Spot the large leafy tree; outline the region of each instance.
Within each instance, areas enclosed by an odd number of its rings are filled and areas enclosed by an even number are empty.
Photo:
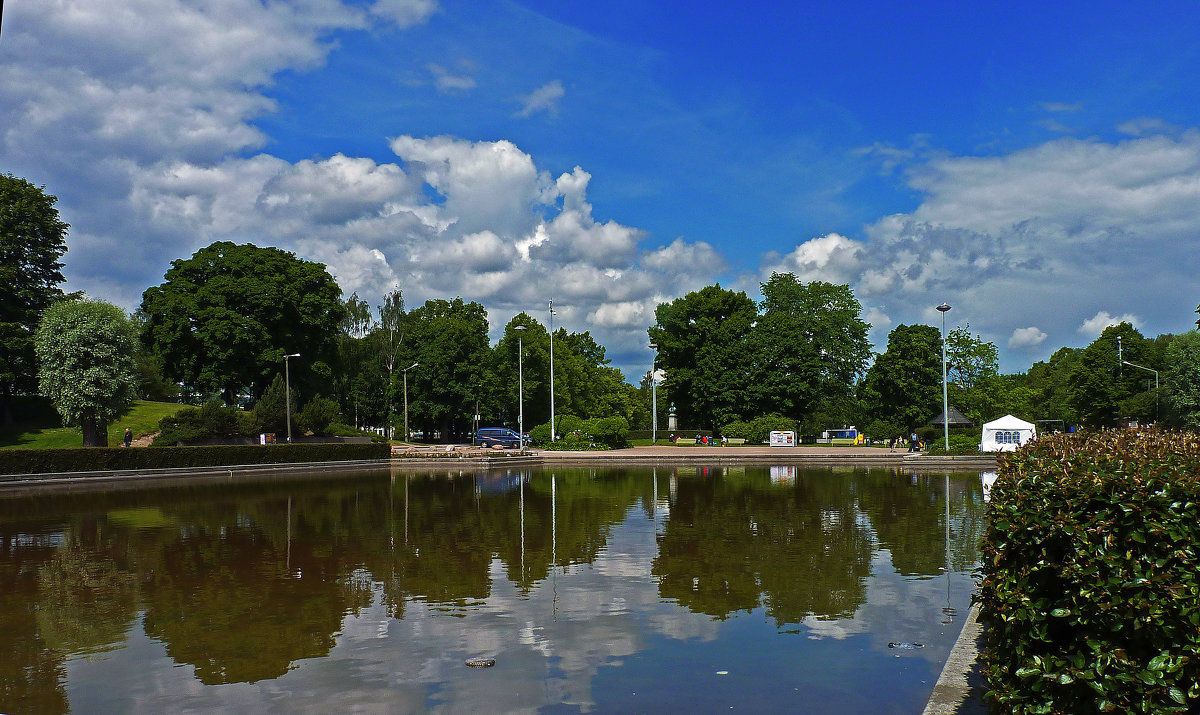
[[[1079,418],[1070,399],[1070,388],[1068,381],[1075,366],[1080,360],[1083,350],[1078,348],[1063,347],[1056,351],[1048,360],[1034,363],[1026,374],[1025,384],[1033,393],[1033,414],[1039,419],[1050,421],[1061,421],[1063,427],[1079,424]]]
[[[1013,386],[1014,382],[997,380],[998,374],[998,351],[994,344],[984,340],[978,334],[972,335],[968,326],[952,329],[946,337],[947,379],[950,385],[949,403],[960,408],[966,416],[978,423],[985,422],[1006,413],[993,414],[996,405],[1009,402],[1004,398],[1005,388]]]
[[[16,394],[33,392],[36,388],[37,371],[34,355],[34,335],[44,310],[55,300],[63,296],[60,285],[63,281],[61,257],[67,251],[66,238],[69,225],[61,220],[55,207],[56,197],[27,181],[8,174],[0,174],[0,423],[8,427],[13,421],[11,399]]]
[[[658,345],[658,366],[666,372],[665,387],[675,404],[682,429],[713,428],[740,418],[749,407],[745,400],[750,368],[747,357],[749,333],[757,317],[756,304],[742,292],[734,292],[715,284],[658,306],[655,312],[656,323],[648,330],[651,342]]]
[[[934,417],[940,410],[941,394],[941,361],[940,331],[933,326],[900,324],[890,332],[885,352],[876,359],[862,385],[862,396],[874,418],[910,430]]]
[[[1082,423],[1095,427],[1111,427],[1119,425],[1124,419],[1154,420],[1154,405],[1152,391],[1146,388],[1146,372],[1122,365],[1122,360],[1151,369],[1158,369],[1157,350],[1129,323],[1123,322],[1109,327],[1081,353],[1078,363],[1074,365],[1068,377],[1068,399]],[[1149,399],[1131,399],[1146,391],[1151,393]]]
[[[871,349],[867,334],[870,327],[861,317],[861,307],[849,286],[819,282],[802,283],[791,273],[775,273],[762,287],[762,314],[752,330],[750,355],[754,370],[750,383],[758,414],[777,413],[799,418],[819,408],[826,412],[837,412],[837,406],[849,400],[855,382],[870,361]]]
[[[278,248],[217,242],[196,252],[191,258],[173,261],[163,284],[145,290],[141,307],[146,319],[141,337],[161,360],[164,374],[203,395],[219,394],[227,405],[232,405],[245,390],[256,396],[265,388],[265,381],[278,372],[284,354],[300,352],[303,359],[293,361],[294,379],[311,394],[321,391],[331,374],[329,366],[335,358],[335,343],[345,311],[340,289],[323,264],[307,261]]]
[[[440,299],[430,300],[408,314],[406,338],[399,351],[398,368],[418,363],[418,367],[409,371],[407,388],[410,429],[420,429],[426,432],[439,431],[445,439],[465,436],[468,431],[478,390],[485,382],[485,372],[490,354],[487,313],[481,304],[456,298],[450,301]],[[402,373],[396,369],[393,380],[392,394],[402,397]]]
[[[119,308],[106,302],[65,300],[56,303],[46,310],[35,337],[36,354],[40,363],[39,384],[42,393],[51,399],[66,424],[81,426],[84,446],[107,446],[107,424],[126,411],[136,395],[137,383],[134,360],[138,336],[134,324]]]
[[[1194,430],[1200,429],[1200,331],[1190,331],[1176,336],[1166,348],[1163,369],[1164,400],[1167,406],[1170,420],[1178,427]]]

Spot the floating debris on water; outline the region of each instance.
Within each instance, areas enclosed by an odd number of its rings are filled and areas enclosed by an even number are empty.
[[[888,648],[909,649],[916,649],[925,647],[923,643],[888,642]]]
[[[496,660],[492,658],[474,657],[476,658],[470,658],[465,661],[466,666],[482,668],[495,666]]]

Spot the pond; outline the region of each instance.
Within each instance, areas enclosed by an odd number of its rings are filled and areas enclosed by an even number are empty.
[[[915,713],[922,709],[968,612],[983,516],[981,474],[913,474],[890,469],[770,467],[543,469],[475,473],[385,472],[252,483],[221,483],[82,494],[0,498],[0,713],[220,711],[231,712],[710,712]],[[471,658],[494,659],[492,667],[468,667]]]

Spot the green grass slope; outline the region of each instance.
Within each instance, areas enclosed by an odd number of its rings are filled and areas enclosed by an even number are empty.
[[[46,425],[41,427],[20,427],[16,430],[0,431],[0,449],[9,448],[57,448],[82,446],[82,434],[80,429],[55,425]],[[108,429],[108,441],[110,446],[121,446],[125,428],[129,427],[136,438],[157,431],[160,420],[164,417],[173,415],[185,406],[181,404],[143,401],[136,401],[128,413],[111,424]]]

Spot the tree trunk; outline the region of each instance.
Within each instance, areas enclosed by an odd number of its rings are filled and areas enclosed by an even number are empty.
[[[107,434],[107,425],[100,423],[94,416],[87,416],[81,419],[81,427],[83,435],[83,447],[108,447]]]

